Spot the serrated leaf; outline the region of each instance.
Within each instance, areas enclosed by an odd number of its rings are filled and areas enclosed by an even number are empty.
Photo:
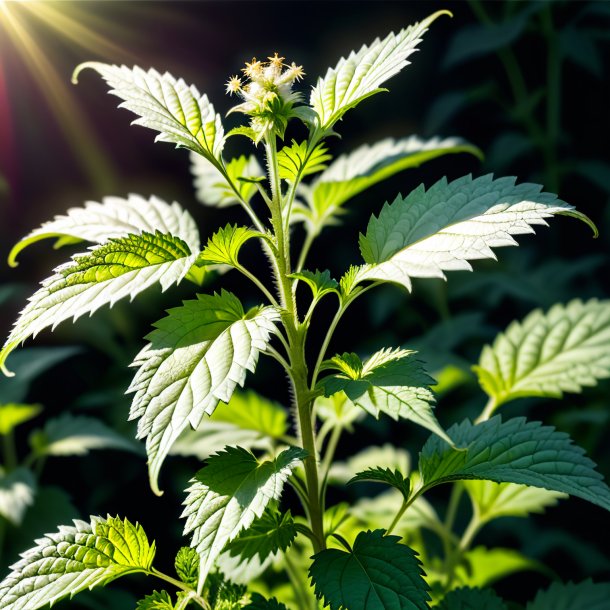
[[[332,159],[332,155],[328,154],[328,150],[323,144],[319,144],[308,154],[308,142],[304,141],[299,144],[294,139],[291,146],[286,146],[279,151],[277,157],[280,178],[292,182],[312,174],[320,172],[326,168],[326,162]]]
[[[191,154],[191,171],[194,177],[194,184],[198,201],[207,206],[225,207],[238,204],[242,201],[248,203],[257,191],[256,184],[247,180],[239,180],[245,178],[264,178],[265,175],[255,156],[241,156],[226,163],[225,170],[229,180],[223,175],[213,163],[197,154]]]
[[[77,67],[73,76],[73,83],[83,69],[90,68],[98,72],[111,88],[110,92],[124,101],[118,106],[127,109],[139,116],[133,123],[158,131],[156,140],[172,143],[195,152],[211,160],[219,160],[224,144],[224,132],[220,116],[214,110],[206,95],[201,95],[194,85],[188,86],[183,79],[176,79],[168,73],[161,74],[153,69],[145,71],[137,66],[132,67],[111,65],[98,62],[86,62]]]
[[[202,251],[196,259],[196,264],[201,266],[211,264],[226,264],[236,268],[239,265],[238,260],[238,255],[241,248],[248,240],[257,237],[263,237],[260,232],[241,226],[228,224],[213,234]]]
[[[74,416],[66,413],[55,418],[48,420],[42,430],[34,431],[30,437],[30,445],[37,456],[48,456],[87,455],[90,450],[101,449],[118,449],[137,453],[141,453],[140,447],[130,439],[124,437],[96,418],[85,416]]]
[[[520,416],[503,422],[500,415],[476,425],[467,420],[453,426],[447,431],[457,447],[453,449],[437,436],[431,436],[422,448],[419,466],[424,489],[443,483],[463,479],[481,479],[499,482],[508,482],[544,488],[577,496],[610,511],[610,490],[590,459],[585,456],[581,448],[574,445],[568,435],[538,422],[528,422]]]
[[[323,78],[319,78],[310,95],[310,105],[318,116],[320,130],[328,131],[343,115],[346,111],[355,106],[362,100],[383,90],[379,88],[381,84],[399,72],[410,63],[406,60],[415,50],[427,28],[436,18],[443,14],[451,14],[447,11],[438,11],[420,22],[401,30],[398,34],[390,33],[384,40],[376,39],[368,46],[364,45],[358,52],[352,52],[347,58],[341,58],[335,68],[330,68]]]
[[[206,467],[198,472],[187,491],[186,507],[182,515],[187,519],[184,534],[192,533],[191,545],[201,556],[200,579],[206,577],[214,562],[226,545],[242,531],[251,525],[255,518],[260,517],[270,501],[279,499],[284,483],[296,466],[306,455],[303,450],[293,447],[282,451],[275,459],[259,462],[253,454],[239,447],[229,447],[208,459]]]
[[[227,551],[233,556],[239,556],[245,559],[249,559],[257,555],[263,560],[279,551],[284,551],[291,545],[297,534],[291,512],[282,513],[276,508],[268,508],[253,523],[233,540],[227,547]]]
[[[17,266],[16,258],[24,248],[42,239],[57,237],[55,248],[65,244],[68,237],[70,243],[85,241],[100,243],[106,242],[111,238],[118,238],[144,231],[151,233],[159,232],[178,236],[185,241],[193,253],[199,249],[199,235],[196,224],[191,215],[176,202],[169,204],[155,196],[146,199],[140,195],[130,194],[127,198],[113,197],[104,197],[101,203],[90,201],[86,202],[83,207],[70,208],[65,215],[60,215],[33,231],[14,246],[9,254],[8,261],[11,266]]]
[[[427,161],[446,154],[468,152],[480,156],[478,149],[459,138],[434,138],[423,140],[416,136],[399,139],[388,138],[371,145],[364,145],[345,155],[338,157],[304,192],[311,211],[309,218],[312,233],[317,234],[326,224],[333,224],[335,216],[342,211],[341,206],[347,201],[365,190],[399,172],[409,168],[417,167]]]
[[[26,511],[34,502],[37,487],[35,479],[30,469],[19,467],[6,474],[0,467],[0,517],[3,517],[16,527],[20,526]]]
[[[590,579],[579,583],[563,583],[555,582],[545,591],[539,591],[534,600],[527,603],[526,610],[583,610],[605,610],[608,605],[608,599],[610,595],[610,583],[593,583]]]
[[[246,587],[240,584],[233,582],[229,579],[225,578],[224,574],[217,572],[211,575],[206,583],[207,601],[214,610],[240,610],[246,593]]]
[[[167,591],[163,590],[161,591],[153,591],[153,593],[138,601],[136,608],[136,610],[174,610],[174,606],[172,602],[170,594]]]
[[[328,396],[343,390],[352,402],[374,416],[384,413],[396,420],[400,418],[408,419],[424,427],[450,442],[451,440],[440,426],[433,412],[434,396],[427,386],[433,384],[434,380],[427,375],[420,362],[413,357],[414,352],[402,349],[383,349],[373,355],[363,364],[356,354],[345,354],[333,358],[328,365],[341,371],[340,374],[327,376],[318,382],[318,387]]]
[[[531,225],[546,225],[545,218],[558,214],[574,216],[593,226],[589,219],[551,193],[541,193],[539,185],[525,183],[516,185],[514,177],[494,180],[491,174],[474,179],[469,175],[450,182],[443,178],[427,190],[421,185],[404,199],[400,194],[390,206],[387,202],[376,219],[374,215],[369,222],[366,235],[360,235],[360,247],[363,258],[370,267],[358,276],[358,281],[369,280],[387,281],[401,284],[410,291],[412,277],[445,277],[443,271],[472,270],[468,260],[488,258],[496,259],[492,247],[517,245],[512,235],[534,232]]]
[[[414,551],[405,545],[399,544],[400,536],[384,536],[384,529],[358,533],[351,551],[327,549],[314,555],[309,574],[315,587],[315,595],[333,610],[345,609],[352,610],[427,610],[430,597],[427,592],[429,588],[423,578],[423,571]]]
[[[188,547],[181,547],[176,556],[174,564],[176,572],[181,581],[192,587],[196,587],[198,581],[199,571],[199,556],[195,549]]]
[[[478,366],[473,367],[477,374],[482,387],[493,400],[496,407],[513,399],[526,396],[540,396],[561,398],[564,392],[580,392],[583,386],[595,385],[598,379],[610,377],[610,301],[598,301],[594,299],[587,302],[574,300],[566,305],[558,304],[545,313],[537,309],[522,321],[512,323],[504,333],[498,335],[492,346],[486,346],[481,355]]]
[[[458,588],[448,593],[436,607],[439,610],[507,610],[507,607],[502,599],[498,597],[492,589],[464,588]]]
[[[160,493],[157,481],[160,468],[172,445],[189,424],[196,429],[206,414],[211,415],[221,400],[228,403],[237,385],[243,385],[247,371],[253,372],[258,360],[259,352],[267,346],[270,336],[275,330],[274,322],[280,317],[274,308],[253,308],[246,313],[236,296],[223,290],[219,295],[198,295],[197,300],[185,301],[181,307],[170,309],[167,316],[155,323],[156,329],[146,337],[150,342],[136,357],[132,365],[139,368],[128,390],[135,393],[130,412],[130,419],[138,419],[138,438],[146,438],[150,483],[155,493]]]
[[[91,314],[104,305],[112,305],[124,297],[132,298],[153,284],[160,283],[163,291],[184,278],[196,256],[183,239],[168,234],[143,232],[139,235],[131,234],[125,237],[111,239],[106,243],[92,247],[88,253],[74,256],[72,261],[55,269],[55,275],[44,281],[41,288],[32,296],[13,328],[0,353],[0,367],[6,373],[4,363],[10,352],[29,337],[34,337],[42,330],[48,327],[54,328],[61,322],[70,318],[74,320],[85,314]]]
[[[16,404],[11,403],[0,405],[0,435],[6,435],[11,433],[18,426],[36,417],[42,410],[42,406],[35,404]]]
[[[543,513],[547,507],[551,507],[557,504],[558,500],[565,498],[566,494],[551,490],[510,483],[499,483],[483,480],[467,480],[462,483],[469,495],[479,522],[484,523],[500,517],[525,517],[533,513]]]
[[[253,593],[251,597],[251,601],[244,608],[244,610],[288,610],[286,606],[275,598],[266,599],[258,593]]]
[[[23,553],[20,560],[11,567],[12,572],[0,583],[0,606],[5,610],[36,610],[67,596],[72,596],[83,590],[107,583],[125,574],[149,571],[155,554],[155,543],[150,544],[141,526],[108,515],[107,519],[92,517],[90,523],[74,519],[74,526],[60,526],[56,533],[47,534],[36,541],[36,546]]]
[[[289,277],[303,281],[308,285],[312,292],[313,300],[318,301],[324,296],[332,292],[339,294],[338,290],[339,286],[338,282],[331,277],[329,270],[321,271],[317,270],[313,272],[307,270],[303,270],[292,274]]]
[[[411,469],[411,460],[410,455],[406,450],[396,447],[389,443],[387,443],[382,446],[369,446],[354,455],[349,457],[345,462],[335,461],[332,466],[330,471],[329,478],[345,485],[351,479],[359,472],[367,469],[371,464],[375,464],[379,468],[393,470],[397,470],[408,475]]]
[[[361,481],[384,483],[398,490],[402,495],[405,501],[408,501],[410,490],[410,481],[408,477],[406,479],[399,470],[391,470],[390,468],[372,467],[364,471],[359,472],[347,482],[350,484]]]

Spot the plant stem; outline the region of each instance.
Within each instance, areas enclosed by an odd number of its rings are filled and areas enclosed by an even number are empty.
[[[284,553],[284,564],[285,570],[292,584],[295,595],[295,600],[297,603],[299,608],[303,610],[311,610],[311,596],[309,595],[309,591],[304,588],[302,579],[300,578],[300,574],[290,558],[288,553]]]
[[[386,536],[391,534],[392,532],[398,524],[400,520],[404,514],[410,504],[407,500],[404,500],[399,510],[395,516],[392,522],[388,528],[385,534]]]
[[[301,271],[305,263],[308,254],[312,244],[316,236],[312,232],[308,230],[306,233],[305,239],[301,250],[296,269],[297,272]]]
[[[483,410],[479,416],[475,420],[475,424],[478,424],[488,420],[491,416],[497,407],[495,398],[490,397],[487,402]]]
[[[241,265],[237,265],[236,268],[239,271],[246,277],[252,281],[261,291],[266,297],[272,305],[277,306],[279,305],[274,297],[260,281],[260,280],[244,267]]]
[[[201,597],[201,593],[195,591],[185,583],[161,572],[154,567],[147,571],[148,574],[154,576],[171,584],[183,591],[187,592],[192,600],[206,610],[211,610],[210,606],[206,600]]]
[[[3,457],[5,469],[9,472],[13,470],[18,466],[18,462],[14,439],[14,435],[12,430],[9,430],[5,435],[1,435],[2,441]]]

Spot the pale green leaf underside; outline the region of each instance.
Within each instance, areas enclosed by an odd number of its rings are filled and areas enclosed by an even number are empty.
[[[207,206],[225,207],[238,204],[240,200],[226,177],[222,175],[213,163],[197,154],[191,154],[191,169],[194,179],[194,184],[197,198],[199,202]],[[233,159],[226,164],[225,168],[230,180],[238,192],[242,200],[248,203],[257,190],[256,184],[239,180],[239,178],[258,178],[266,176],[255,156],[252,155],[248,157],[242,156]]]
[[[69,263],[57,267],[54,275],[43,282],[41,287],[30,299],[13,328],[0,353],[0,366],[5,372],[4,363],[10,352],[29,337],[34,337],[42,330],[48,327],[54,328],[61,322],[71,318],[75,320],[85,314],[91,314],[105,304],[113,305],[119,300],[126,297],[134,298],[138,294],[156,283],[160,283],[163,291],[182,280],[193,263],[196,256],[182,239],[168,234],[142,232],[138,235],[131,234],[125,237],[112,239],[106,243],[92,247],[88,253],[75,255]]]
[[[156,140],[173,143],[180,147],[184,147],[212,160],[219,159],[224,143],[224,132],[221,121],[220,115],[216,114],[206,95],[201,95],[194,85],[188,86],[183,79],[176,79],[168,73],[161,74],[153,69],[145,71],[137,66],[132,67],[111,65],[98,62],[86,62],[76,68],[73,78],[74,83],[82,69],[90,68],[98,72],[111,88],[110,92],[124,101],[118,106],[127,109],[139,116],[133,123],[158,131]]]
[[[449,592],[437,606],[437,610],[506,610],[506,606],[502,599],[498,597],[492,589],[464,588],[459,588]]]
[[[319,117],[319,125],[322,130],[328,130],[348,110],[364,99],[380,91],[379,86],[399,72],[410,63],[406,60],[415,50],[427,28],[440,14],[451,14],[446,11],[438,11],[421,22],[405,28],[397,34],[391,33],[383,40],[376,39],[369,46],[364,45],[358,52],[351,52],[347,58],[341,58],[335,68],[330,68],[323,78],[319,78],[311,93],[310,104]]]
[[[337,549],[327,549],[316,554],[309,571],[315,590],[316,596],[333,610],[428,610],[428,586],[423,579],[420,563],[414,551],[405,545],[399,543],[400,538],[396,536],[384,536],[384,529],[358,533],[351,552]]]
[[[43,239],[57,237],[56,247],[62,244],[67,237],[74,242],[83,241],[102,243],[112,238],[124,237],[129,234],[137,234],[143,231],[150,233],[159,232],[176,236],[185,241],[193,252],[199,250],[199,235],[196,224],[190,214],[175,202],[169,204],[153,195],[148,199],[136,194],[130,194],[127,198],[115,197],[104,197],[101,203],[90,201],[86,202],[83,207],[70,208],[65,215],[56,216],[53,221],[44,223],[17,243],[10,252],[8,261],[11,266],[17,266],[16,258],[23,249],[31,244]]]
[[[253,454],[239,447],[227,447],[224,451],[211,457],[204,468],[197,474],[188,490],[183,517],[187,518],[184,534],[192,533],[191,545],[201,556],[200,577],[205,578],[213,564],[228,542],[232,540],[243,530],[249,527],[256,518],[260,517],[271,500],[278,500],[285,482],[300,460],[306,456],[302,449],[292,447],[283,451],[275,459],[259,462]]]
[[[413,351],[399,349],[395,350],[385,349],[374,354],[363,364],[355,354],[346,354],[333,358],[332,363],[341,369],[341,373],[325,377],[318,384],[326,397],[343,390],[353,403],[377,418],[382,412],[396,420],[402,418],[410,420],[444,438],[448,442],[452,442],[438,422],[433,411],[435,399],[428,386],[435,382],[424,370],[420,362],[413,357]],[[348,356],[355,360],[351,363],[346,360]],[[350,370],[353,365],[357,370]]]
[[[468,260],[496,257],[491,248],[518,244],[511,235],[534,233],[532,225],[546,225],[545,219],[557,214],[577,216],[590,223],[571,206],[550,193],[542,193],[539,185],[527,183],[516,185],[513,177],[494,179],[491,174],[474,179],[469,175],[448,183],[445,177],[427,190],[421,185],[404,199],[399,195],[391,205],[386,203],[377,219],[374,215],[369,222],[366,235],[360,236],[360,249],[367,266],[359,272],[358,281],[377,280],[398,283],[411,290],[411,277],[445,277],[444,271],[472,270]]]
[[[130,412],[130,419],[138,419],[138,438],[146,438],[150,481],[154,492],[159,493],[157,481],[160,468],[171,447],[178,437],[189,425],[196,429],[206,414],[211,415],[219,403],[229,401],[237,385],[243,385],[247,371],[253,372],[260,352],[266,348],[271,334],[275,331],[274,323],[280,316],[273,308],[256,308],[246,313],[238,299],[230,293],[222,291],[220,295],[199,295],[197,300],[183,302],[183,306],[169,310],[169,315],[155,323],[156,329],[148,335],[149,343],[136,357],[132,365],[139,367],[128,390],[135,393]]]
[[[478,149],[459,138],[436,139],[423,140],[416,136],[399,139],[387,138],[371,146],[365,144],[346,155],[340,156],[321,174],[314,181],[309,188],[303,190],[310,208],[305,215],[314,233],[319,232],[323,226],[332,222],[332,218],[341,211],[341,206],[347,201],[365,190],[399,172],[409,168],[417,167],[427,161],[446,154],[465,152],[478,154]]]
[[[545,591],[541,591],[536,595],[535,599],[527,604],[526,610],[606,610],[608,606],[608,600],[610,596],[610,583],[593,583],[590,579],[580,583],[554,583]]]
[[[581,448],[574,445],[568,435],[549,426],[543,426],[538,422],[528,422],[521,417],[502,422],[500,415],[476,425],[467,420],[453,426],[447,431],[457,448],[451,448],[438,436],[431,436],[421,451],[419,467],[424,489],[443,483],[463,479],[480,479],[539,487],[578,496],[610,511],[610,490],[590,459],[585,456]]]
[[[0,435],[5,435],[10,433],[18,426],[36,417],[42,410],[42,405],[20,404],[9,403],[0,405]]]
[[[487,346],[483,349],[478,366],[474,367],[483,388],[494,401],[496,406],[519,397],[528,396],[562,397],[563,392],[580,392],[583,386],[593,386],[600,379],[610,376],[610,301],[598,301],[594,299],[584,303],[576,299],[566,305],[558,304],[545,313],[540,310],[533,311],[521,322],[515,322],[496,338],[492,346]]]
[[[0,517],[3,517],[15,526],[20,526],[25,513],[29,506],[33,504],[37,486],[35,479],[30,469],[19,467],[9,473],[4,473],[0,468]]]
[[[238,267],[238,255],[241,248],[248,240],[257,237],[263,237],[260,232],[241,226],[228,224],[226,227],[220,229],[215,233],[211,237],[202,251],[197,258],[196,264],[200,266],[216,264],[225,264],[234,267]]]
[[[83,590],[108,583],[118,577],[129,573],[149,571],[155,554],[155,544],[150,544],[141,526],[113,517],[92,517],[90,523],[79,520],[74,520],[74,526],[60,526],[58,532],[46,535],[36,541],[36,546],[22,554],[20,560],[11,567],[11,572],[0,584],[0,606],[4,610],[36,610],[67,596],[71,596]]]

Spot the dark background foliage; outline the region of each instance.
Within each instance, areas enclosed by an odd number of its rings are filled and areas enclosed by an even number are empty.
[[[390,93],[376,96],[348,114],[338,128],[342,137],[331,142],[337,154],[388,136],[462,136],[485,151],[485,162],[461,155],[442,158],[371,189],[353,201],[341,227],[324,231],[307,267],[329,268],[336,278],[351,264],[360,261],[356,237],[385,201],[440,178],[491,172],[539,182],[594,219],[601,232],[596,241],[584,225],[566,218],[554,219],[550,228],[520,239],[521,248],[499,250],[499,262],[476,263],[474,273],[452,273],[448,282],[417,282],[412,296],[390,286],[370,295],[349,313],[331,349],[365,354],[389,344],[419,348],[430,365],[453,363],[462,371],[463,383],[442,396],[436,413],[444,426],[477,413],[485,402],[467,365],[476,362],[482,346],[510,322],[533,309],[576,298],[607,298],[610,172],[608,160],[608,41],[609,4],[602,2],[91,2],[48,3],[64,20],[46,20],[32,8],[10,3],[11,20],[0,18],[0,256],[3,260],[14,242],[42,222],[88,200],[133,192],[181,202],[197,218],[204,241],[222,223],[245,220],[236,209],[218,211],[199,206],[192,191],[188,155],[165,144],[153,145],[153,132],[129,125],[130,119],[94,73],[82,73],[78,87],[69,85],[72,69],[82,61],[97,60],[166,70],[198,86],[223,114],[233,103],[224,93],[224,82],[249,59],[278,53],[304,66],[307,76],[303,91],[350,50],[422,18],[441,7],[455,14],[434,23],[407,69],[388,83]],[[66,324],[37,338],[36,345],[80,345],[83,350],[31,384],[27,399],[45,404],[44,418],[66,410],[96,415],[130,436],[134,427],[125,421],[130,399],[122,395],[132,375],[126,367],[143,344],[142,338],[163,309],[193,295],[192,286],[182,286],[163,295],[152,290],[132,304],[121,303],[73,326]],[[182,490],[198,465],[194,459],[170,458],[161,479],[166,495],[156,499],[148,489],[144,458],[109,451],[82,458],[57,458],[46,466],[41,484],[62,486],[71,498],[46,497],[44,507],[18,532],[9,532],[1,571],[31,539],[63,518],[116,512],[143,523],[157,543],[167,565],[180,543]],[[504,520],[481,535],[485,544],[513,545],[543,562],[563,580],[610,576],[610,557],[603,539],[608,517],[600,509],[574,499],[529,522]],[[560,401],[524,401],[506,407],[506,416],[527,413],[568,431],[610,475],[608,382]],[[1,330],[6,335],[25,298],[65,255],[42,243],[22,253],[18,271],[0,267]],[[416,452],[425,437],[409,428],[367,420],[361,431],[341,445],[340,455],[350,455],[372,439],[377,445],[389,440]],[[287,403],[283,373],[264,360],[248,383],[266,395]],[[549,575],[512,576],[497,586],[511,599],[528,599]],[[222,282],[249,303],[259,298],[229,274]],[[248,258],[264,272],[266,264],[251,250]],[[9,29],[16,21],[21,26],[21,43]],[[18,450],[25,451],[28,427],[24,426]],[[226,154],[242,152],[234,138]],[[127,599],[112,601],[116,608],[130,607]],[[322,312],[317,321],[322,329],[328,312]],[[287,137],[303,136],[297,129]]]

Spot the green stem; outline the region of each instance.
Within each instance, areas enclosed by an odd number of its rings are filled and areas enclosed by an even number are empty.
[[[459,544],[459,548],[462,553],[468,550],[474,538],[481,528],[481,523],[477,515],[474,513],[467,527],[462,536]]]
[[[173,585],[179,589],[188,593],[193,601],[206,610],[211,610],[210,606],[206,600],[201,597],[201,591],[199,590],[196,592],[189,586],[185,583],[161,572],[154,567],[147,571],[147,574],[154,576]]]
[[[397,525],[411,503],[410,501],[404,500],[399,510],[395,516],[392,522],[388,528],[385,535],[390,535]]]
[[[303,269],[307,256],[311,247],[316,236],[312,232],[308,230],[305,237],[295,271],[299,272]]]
[[[260,280],[244,267],[241,265],[237,265],[235,268],[239,271],[256,285],[266,297],[272,305],[277,307],[278,303],[274,297],[267,289]]]
[[[489,397],[489,398],[483,410],[480,414],[475,420],[475,424],[478,424],[488,420],[494,412],[497,407],[498,406],[494,397]]]
[[[18,462],[13,431],[9,430],[7,433],[1,436],[2,442],[3,457],[5,469],[9,472],[13,470],[18,466]]]
[[[321,471],[323,474],[321,494],[321,498],[323,509],[325,505],[325,498],[327,486],[327,480],[333,461],[337,446],[343,431],[342,427],[339,425],[334,427],[325,450],[324,456],[321,467]]]
[[[295,596],[295,600],[301,610],[311,610],[312,605],[311,602],[312,597],[305,588],[298,569],[294,565],[292,561],[289,557],[288,553],[284,553],[284,565],[285,571],[288,576],[291,583],[292,583]]]

